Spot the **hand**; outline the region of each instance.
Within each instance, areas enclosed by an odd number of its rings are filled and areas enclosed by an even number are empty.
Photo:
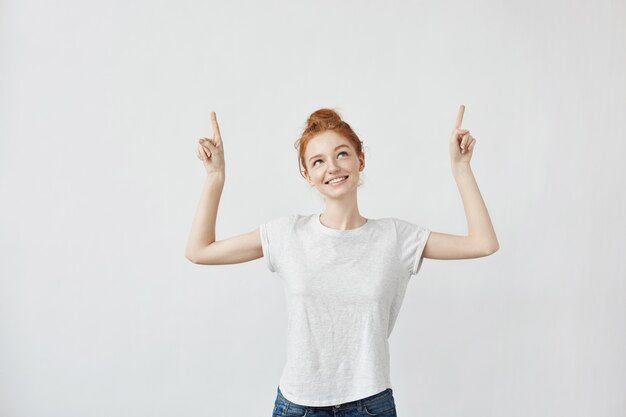
[[[450,150],[451,164],[453,165],[461,163],[469,163],[471,159],[476,140],[472,135],[471,137],[469,130],[464,129],[460,129],[464,113],[465,106],[461,104],[450,140]]]
[[[225,172],[225,163],[224,158],[223,145],[219,128],[217,121],[215,112],[211,112],[212,129],[214,137],[212,139],[204,138],[199,139],[199,143],[197,153],[197,157],[202,160],[207,174],[219,173],[224,174]]]

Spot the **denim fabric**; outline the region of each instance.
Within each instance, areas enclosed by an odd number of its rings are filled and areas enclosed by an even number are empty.
[[[389,417],[397,417],[395,402],[393,395],[393,390],[389,388],[377,394],[358,400],[338,405],[315,407],[296,404],[286,399],[282,394],[279,387],[277,387],[277,395],[274,406],[272,417],[370,417],[374,416]]]

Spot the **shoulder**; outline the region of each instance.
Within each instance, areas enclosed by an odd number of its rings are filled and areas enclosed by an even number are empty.
[[[393,217],[386,217],[384,218],[375,219],[375,222],[380,225],[380,227],[388,228],[392,228],[397,231],[402,231],[402,230],[416,227],[417,225],[413,223],[399,218]]]
[[[393,226],[397,235],[400,239],[404,239],[411,238],[417,235],[420,236],[424,236],[428,237],[430,231],[428,228],[424,227],[419,224],[408,220],[392,217],[388,220]]]
[[[298,214],[291,214],[273,218],[260,225],[262,229],[270,229],[279,231],[286,232],[296,226],[305,222],[310,216]]]
[[[394,217],[389,217],[391,218],[388,218],[396,228],[410,228],[421,227],[420,225],[412,221]]]

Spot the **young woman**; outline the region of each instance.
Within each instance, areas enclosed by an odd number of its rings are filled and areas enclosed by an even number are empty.
[[[214,138],[200,138],[197,152],[204,165],[207,176],[186,249],[186,257],[196,264],[217,265],[240,263],[265,257],[267,267],[284,281],[288,316],[287,339],[287,361],[278,384],[273,416],[328,417],[339,414],[347,416],[395,416],[396,412],[390,378],[388,338],[392,331],[410,278],[420,270],[423,258],[440,259],[465,259],[487,256],[497,251],[499,246],[491,221],[470,167],[475,141],[468,130],[460,128],[465,107],[461,104],[449,143],[452,172],[459,188],[468,223],[468,236],[461,236],[435,232],[407,221],[395,218],[366,218],[360,214],[357,198],[360,174],[365,169],[365,157],[360,140],[350,127],[333,109],[320,109],[311,114],[301,137],[296,143],[302,176],[324,196],[325,210],[319,214],[287,216],[271,220],[248,233],[218,241],[215,237],[215,226],[219,202],[225,179],[224,148],[215,113],[211,113]]]

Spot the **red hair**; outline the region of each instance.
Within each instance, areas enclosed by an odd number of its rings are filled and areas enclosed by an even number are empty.
[[[338,112],[333,109],[323,108],[317,110],[310,115],[307,121],[301,137],[296,141],[294,146],[298,150],[299,156],[298,160],[299,164],[299,168],[301,176],[306,172],[305,153],[309,141],[319,134],[328,130],[332,130],[340,134],[350,142],[358,156],[362,153],[362,142],[351,128],[349,124],[342,120]]]

